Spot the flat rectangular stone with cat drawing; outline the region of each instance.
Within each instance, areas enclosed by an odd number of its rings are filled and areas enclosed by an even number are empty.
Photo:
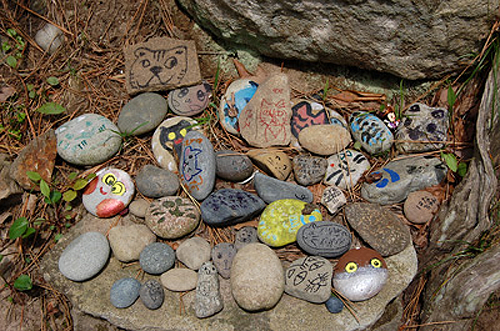
[[[180,40],[163,37],[150,39],[146,42],[129,46],[124,48],[125,58],[126,87],[129,94],[133,94],[145,91],[156,91],[174,89],[179,87],[192,85],[200,83],[201,77],[199,65],[194,41]]]

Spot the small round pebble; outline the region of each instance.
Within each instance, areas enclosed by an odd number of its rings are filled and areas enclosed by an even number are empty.
[[[128,277],[116,281],[112,286],[110,293],[110,300],[113,306],[117,308],[126,308],[132,305],[136,301],[139,296],[141,285],[139,281],[133,278]]]
[[[136,200],[132,202],[129,206],[129,211],[135,216],[139,217],[144,218],[147,210],[150,205],[150,203],[143,199],[139,199],[141,200]]]
[[[194,270],[183,268],[173,268],[161,275],[160,280],[163,285],[169,290],[179,292],[189,291],[195,289],[197,284],[198,277],[198,273]]]
[[[174,195],[179,190],[179,179],[177,175],[170,171],[149,164],[144,166],[135,178],[137,188],[141,193],[147,197],[157,198],[161,197]]]
[[[209,243],[204,239],[200,237],[192,237],[180,244],[176,251],[176,255],[178,260],[180,261],[190,269],[194,270],[198,270],[204,262],[209,261],[211,256],[211,247]]]
[[[343,302],[338,298],[335,296],[331,296],[325,303],[325,305],[329,312],[332,313],[336,314],[339,313],[343,310],[344,306]]]
[[[175,259],[175,253],[173,249],[169,246],[163,243],[156,242],[146,246],[142,252],[141,252],[139,260],[141,268],[147,273],[152,274],[160,274],[170,269],[174,265]]]
[[[154,310],[159,308],[162,304],[164,300],[164,291],[162,285],[158,281],[154,280],[147,280],[141,287],[139,292],[141,300],[145,306],[149,309]]]

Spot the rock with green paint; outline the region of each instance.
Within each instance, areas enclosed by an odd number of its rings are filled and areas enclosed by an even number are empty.
[[[296,241],[296,236],[299,229],[305,224],[317,221],[322,221],[322,215],[317,207],[302,201],[294,199],[284,199],[275,201],[268,205],[264,210],[261,216],[257,230],[259,239],[266,244],[273,247],[280,247]]]
[[[199,212],[189,199],[176,196],[169,196],[167,197],[163,197],[153,201],[147,210],[145,217],[145,224],[158,236],[165,239],[178,239],[190,233],[198,226],[200,218]]]

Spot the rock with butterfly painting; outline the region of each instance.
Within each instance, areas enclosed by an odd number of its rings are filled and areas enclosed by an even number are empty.
[[[168,108],[174,113],[180,116],[193,116],[203,112],[209,103],[211,94],[211,87],[205,80],[200,84],[188,87],[184,87],[171,91],[168,96]]]
[[[388,150],[391,148],[394,138],[393,134],[381,119],[370,113],[357,111],[352,113],[349,120],[350,124],[350,129],[355,140],[360,143],[364,150],[371,154],[377,154]]]
[[[318,256],[307,256],[294,261],[285,271],[285,293],[304,300],[315,303],[324,303],[331,297],[331,284],[333,273],[333,268],[331,263],[325,258]]]
[[[221,100],[219,110],[219,116],[221,125],[229,132],[236,135],[240,135],[240,129],[238,121],[242,111],[254,95],[259,85],[251,79],[243,78],[234,81],[230,84]]]
[[[162,121],[168,112],[166,100],[161,95],[154,93],[143,93],[130,100],[122,109],[119,116],[117,125],[122,133],[129,133],[134,136],[149,132],[155,129]]]
[[[328,185],[336,186],[343,189],[354,187],[365,171],[369,169],[370,164],[366,157],[361,152],[349,149],[345,151],[331,156],[327,160],[327,168],[324,183]]]

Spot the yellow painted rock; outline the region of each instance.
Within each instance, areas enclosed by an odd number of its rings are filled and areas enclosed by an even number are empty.
[[[310,212],[303,211],[306,206],[314,206],[302,201],[294,199],[285,199],[274,201],[266,207],[261,215],[257,231],[260,240],[266,244],[273,247],[279,247],[296,241],[296,236],[299,229],[305,224],[316,221],[322,221],[322,216],[319,209],[315,208]]]

